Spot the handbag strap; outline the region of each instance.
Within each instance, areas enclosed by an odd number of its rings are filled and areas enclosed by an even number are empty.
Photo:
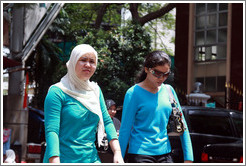
[[[169,85],[165,85],[167,90],[169,94],[169,100],[173,108],[174,107],[175,107],[176,100],[175,99],[171,89]]]
[[[177,103],[175,99],[172,91],[169,85],[165,85],[167,90],[169,94],[169,100],[171,104],[172,108],[173,115],[174,114],[176,114],[178,112],[176,108],[178,108],[177,105]]]

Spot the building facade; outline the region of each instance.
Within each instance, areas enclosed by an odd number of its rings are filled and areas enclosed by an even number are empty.
[[[176,31],[175,54],[175,83],[178,92],[184,92],[181,95],[181,101],[185,101],[185,94],[190,94],[193,90],[193,86],[195,82],[200,82],[203,86],[203,93],[210,95],[212,100],[216,102],[216,106],[242,110],[243,92],[243,11],[244,3],[194,3],[186,4],[177,4],[176,11]]]

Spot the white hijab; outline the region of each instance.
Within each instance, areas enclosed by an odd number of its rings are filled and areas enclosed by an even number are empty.
[[[97,128],[97,134],[99,148],[102,142],[104,131],[104,125],[102,115],[99,98],[100,93],[99,88],[99,87],[96,82],[91,82],[88,80],[80,80],[77,76],[75,71],[75,67],[77,62],[81,56],[87,53],[93,53],[96,57],[96,62],[97,64],[98,57],[97,52],[90,45],[86,44],[82,44],[77,46],[72,50],[70,58],[68,62],[66,63],[68,71],[66,75],[61,79],[62,80],[53,86],[58,86],[63,92],[74,98],[80,102],[89,110],[94,113],[98,115],[100,119]]]

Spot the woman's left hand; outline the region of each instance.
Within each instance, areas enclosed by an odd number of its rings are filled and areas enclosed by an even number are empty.
[[[114,156],[113,161],[115,163],[124,163],[124,161],[122,157],[121,151],[118,151],[118,150],[114,152]]]

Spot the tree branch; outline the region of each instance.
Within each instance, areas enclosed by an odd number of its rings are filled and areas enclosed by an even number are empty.
[[[138,18],[138,22],[143,26],[146,23],[150,21],[160,17],[164,15],[170,11],[174,8],[176,7],[176,3],[170,3],[166,5],[157,11],[153,12],[150,13],[140,18]]]
[[[139,16],[138,7],[138,3],[130,3],[130,11],[132,15],[132,18],[133,22],[138,22],[142,26],[146,23],[150,21],[160,17],[164,15],[170,11],[174,8],[176,7],[176,3],[170,3],[166,5],[157,11],[149,13],[146,15],[142,17]],[[97,16],[94,27],[97,29],[99,29],[102,22],[103,17],[106,12],[107,7],[111,4],[109,3],[103,3],[98,11]]]

